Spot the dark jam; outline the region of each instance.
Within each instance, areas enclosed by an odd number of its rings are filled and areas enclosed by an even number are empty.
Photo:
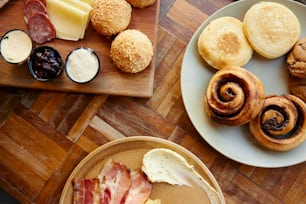
[[[55,78],[61,74],[62,70],[62,66],[63,64],[62,59],[58,51],[53,48],[47,46],[43,46],[35,49],[32,53],[29,60],[29,69],[32,76],[36,79],[42,81],[47,81]]]

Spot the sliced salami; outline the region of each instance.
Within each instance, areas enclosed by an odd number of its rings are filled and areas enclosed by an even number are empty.
[[[46,6],[46,0],[37,0],[41,2]],[[24,0],[24,2],[25,4],[29,2],[29,1],[33,1],[31,0]]]
[[[43,13],[47,15],[47,11],[46,7],[41,1],[37,0],[27,0],[24,5],[24,19],[26,24],[28,24],[30,17],[31,19],[33,15],[39,12]]]
[[[56,31],[53,25],[48,16],[44,13],[39,12],[37,13],[36,13],[29,19],[28,24],[28,30],[31,37],[33,41],[39,44],[41,44],[51,40],[55,38],[56,36]]]

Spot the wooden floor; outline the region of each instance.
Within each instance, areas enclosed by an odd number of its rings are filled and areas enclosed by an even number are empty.
[[[0,86],[0,188],[4,189],[23,203],[55,203],[59,199],[62,188],[68,176],[81,159],[97,147],[110,141],[119,138],[137,135],[149,135],[168,139],[186,147],[200,158],[209,168],[222,188],[227,203],[277,203],[281,204],[306,203],[306,162],[289,167],[272,169],[247,166],[228,159],[208,145],[197,132],[189,120],[183,104],[180,87],[180,75],[181,65],[185,49],[194,32],[203,21],[216,10],[232,2],[231,0],[160,0],[160,17],[154,86],[154,95],[150,98],[136,98],[120,96],[94,95],[72,93],[43,91]],[[206,1],[206,7],[201,6],[202,1]]]

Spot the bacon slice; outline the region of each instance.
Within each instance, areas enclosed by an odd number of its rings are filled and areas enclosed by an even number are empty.
[[[119,204],[124,203],[124,199],[126,195],[127,194],[131,184],[131,180],[130,171],[126,166],[122,164],[117,162],[113,162],[112,160],[108,160],[105,164],[98,177],[100,181],[100,202],[104,204]]]
[[[86,179],[88,178],[76,178],[72,180],[73,188],[73,204],[90,204],[99,203],[99,182],[98,178]]]
[[[151,193],[153,185],[147,178],[147,177],[144,173],[139,170],[131,170],[131,185],[126,198],[124,204],[143,204],[149,197]]]

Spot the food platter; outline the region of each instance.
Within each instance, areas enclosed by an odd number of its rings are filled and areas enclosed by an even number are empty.
[[[153,93],[153,87],[155,67],[155,54],[150,65],[142,72],[135,74],[129,74],[119,71],[112,62],[109,56],[110,45],[114,37],[106,37],[97,33],[89,23],[84,40],[75,41],[71,41],[56,39],[44,44],[55,48],[61,53],[63,60],[74,49],[80,47],[87,47],[96,51],[101,61],[101,68],[96,78],[90,82],[85,84],[79,84],[72,81],[63,72],[57,79],[47,82],[40,82],[33,79],[29,73],[26,64],[19,66],[8,64],[0,57],[0,85],[3,86],[27,88],[36,89],[58,91],[85,93],[103,94],[120,95],[138,97],[150,97]],[[137,29],[145,33],[149,38],[153,45],[155,53],[157,40],[157,31],[159,15],[160,1],[158,0],[152,5],[141,9],[132,7],[132,19],[127,29]],[[27,31],[23,16],[23,9],[24,5],[23,1],[10,1],[1,9],[0,16],[0,37],[4,35],[7,31],[14,29],[22,29]]]
[[[184,148],[174,143],[167,140],[149,136],[134,136],[121,139],[115,140],[99,147],[84,158],[75,168],[67,180],[62,192],[59,203],[62,204],[72,203],[73,191],[71,182],[73,178],[80,177],[92,178],[97,176],[104,163],[111,158],[113,161],[122,163],[131,169],[141,168],[143,155],[150,150],[154,148],[165,148],[173,150],[185,158],[189,164],[193,165],[195,169],[221,196],[223,201],[224,200],[222,192],[217,182],[212,174],[206,166],[193,154]],[[198,187],[174,186],[164,183],[153,183],[153,189],[150,196],[150,199],[160,199],[162,203],[166,204],[169,203],[207,203],[208,197],[206,193]]]
[[[220,125],[210,119],[205,112],[204,107],[204,98],[206,89],[211,76],[215,71],[207,65],[197,52],[197,41],[201,32],[208,24],[211,20],[224,16],[231,16],[242,20],[244,15],[248,8],[255,3],[262,1],[260,0],[252,1],[237,1],[219,10],[209,17],[198,29],[194,34],[187,47],[182,64],[181,77],[181,85],[183,101],[187,112],[194,126],[205,141],[218,151],[229,158],[241,163],[253,166],[270,168],[290,166],[296,164],[306,161],[306,142],[295,149],[287,152],[277,152],[268,150],[262,147],[253,139],[248,130],[247,125],[236,127],[228,127]],[[285,56],[272,60],[265,59],[254,52],[252,59],[244,67],[259,77],[264,84],[266,95],[274,94],[278,95],[289,93],[288,88],[288,74],[285,62]],[[303,23],[306,18],[305,5],[293,1],[275,0],[285,5],[295,13],[301,24],[301,37],[306,35],[306,25]]]

